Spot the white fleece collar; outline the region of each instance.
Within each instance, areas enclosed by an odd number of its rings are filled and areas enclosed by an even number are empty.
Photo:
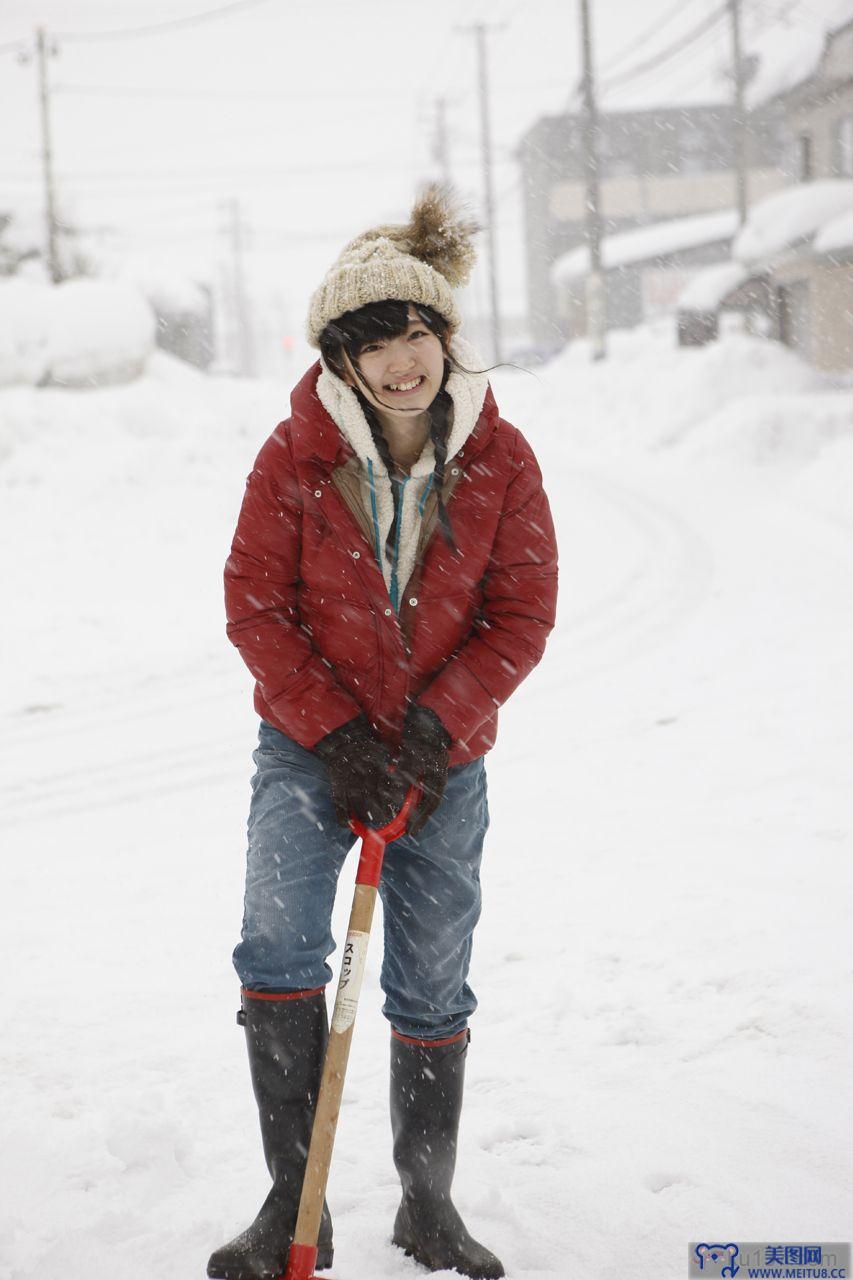
[[[387,475],[355,391],[330,370],[321,356],[322,370],[317,382],[317,395],[326,410],[363,463],[369,458],[377,475]],[[454,458],[473,430],[481,413],[488,385],[488,374],[476,372],[469,374],[451,370],[446,387],[453,403],[453,420],[447,448],[447,462]],[[483,364],[474,347],[456,335],[450,342],[451,353],[467,368],[480,369]],[[413,464],[410,475],[414,478],[432,474],[435,462],[433,442],[428,439],[418,460]]]
[[[396,558],[384,550],[395,512],[392,485],[355,392],[329,369],[321,356],[322,369],[317,382],[318,398],[360,460],[362,503],[374,529],[374,539],[380,549],[379,563],[393,604],[398,610],[406,586],[414,567],[424,503],[434,473],[435,453],[433,442],[429,439],[402,486]],[[488,385],[487,373],[464,373],[453,370],[448,377],[446,388],[453,403],[453,415],[446,456],[447,464],[462,449],[480,417]],[[450,351],[466,368],[478,370],[483,363],[472,346],[457,336],[451,340]]]

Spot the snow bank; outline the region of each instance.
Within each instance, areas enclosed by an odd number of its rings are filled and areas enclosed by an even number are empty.
[[[853,212],[853,179],[820,181],[794,186],[773,194],[753,207],[745,225],[735,240],[732,251],[734,259],[747,264],[771,257],[788,247],[817,233],[821,228],[839,215]]]
[[[853,402],[853,396],[847,395],[848,409],[846,427],[834,433],[826,448],[812,458],[808,465],[798,470],[790,479],[788,493],[800,506],[829,521],[847,534],[848,538],[853,536],[853,510],[850,503],[850,477],[853,473],[853,412],[850,407]]]
[[[828,444],[853,435],[853,396],[850,392],[822,390],[803,394],[758,394],[744,397],[727,404],[692,430],[683,440],[685,456],[711,460],[735,461],[761,465],[774,464],[797,468],[817,458]]]
[[[51,385],[82,387],[127,382],[139,376],[155,346],[156,320],[152,310],[138,292],[125,285],[89,280],[72,280],[59,285],[51,293],[47,324],[49,355],[48,380]]]
[[[152,309],[138,291],[128,285],[91,280],[74,280],[55,286],[20,277],[0,283],[0,387],[19,384],[68,386],[77,388],[126,382],[139,376],[155,346],[156,320]]]
[[[640,455],[678,448],[706,420],[727,411],[742,398],[765,394],[794,395],[829,387],[830,382],[782,345],[741,334],[730,334],[705,347],[679,348],[671,320],[629,331],[617,331],[608,335],[608,359],[591,363],[587,341],[574,342],[547,367],[548,407],[569,451],[608,458]],[[720,449],[728,451],[729,445],[721,438]]]
[[[50,288],[28,279],[13,278],[0,282],[0,387],[21,383],[35,384],[41,381],[48,367],[48,349],[47,316]]]
[[[262,381],[210,377],[157,349],[136,381],[72,392],[60,387],[15,387],[0,392],[0,502],[9,547],[26,545],[28,556],[8,555],[3,571],[8,598],[24,601],[34,594],[40,599],[41,623],[0,639],[16,652],[2,663],[4,671],[16,671],[23,660],[37,676],[38,697],[50,702],[57,673],[57,636],[66,636],[59,666],[67,671],[98,671],[104,678],[126,669],[129,653],[142,665],[178,655],[190,656],[200,637],[222,633],[221,570],[248,471],[260,444],[289,410],[289,388]],[[6,681],[5,697],[17,700],[15,680]],[[83,580],[87,602],[80,604]]]
[[[602,265],[606,270],[725,240],[735,233],[738,224],[737,211],[723,210],[717,212],[661,221],[605,238],[602,244]],[[582,276],[589,272],[589,252],[587,246],[579,246],[558,259],[552,268],[551,276],[554,284]]]
[[[160,260],[138,255],[130,259],[123,259],[120,266],[110,273],[118,282],[133,288],[144,296],[159,313],[180,314],[204,314],[208,307],[208,298],[199,281],[178,266],[173,268],[166,260]]]

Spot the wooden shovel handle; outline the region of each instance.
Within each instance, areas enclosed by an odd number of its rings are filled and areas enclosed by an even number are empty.
[[[301,1280],[302,1261],[311,1255],[310,1275],[316,1255],[316,1247],[355,1020],[385,848],[405,832],[409,814],[418,796],[418,789],[412,786],[400,811],[392,821],[381,829],[368,828],[356,820],[351,821],[352,829],[363,838],[362,849],[331,1025],[301,1193],[299,1210],[285,1280]]]
[[[367,948],[377,894],[376,886],[356,884],[344,950],[341,972],[311,1137],[293,1243],[316,1245],[340,1108]]]

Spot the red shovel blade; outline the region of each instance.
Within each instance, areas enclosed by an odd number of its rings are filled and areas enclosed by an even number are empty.
[[[318,1251],[317,1247],[293,1243],[290,1248],[286,1270],[284,1276],[279,1280],[323,1280],[323,1277],[314,1275],[314,1267],[316,1263]]]

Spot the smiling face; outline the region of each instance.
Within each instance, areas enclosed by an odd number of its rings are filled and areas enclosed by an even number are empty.
[[[444,349],[438,336],[430,330],[410,303],[408,310],[408,324],[405,332],[393,337],[378,337],[365,343],[357,353],[358,366],[364,380],[358,378],[350,360],[346,358],[348,384],[359,388],[374,408],[407,417],[425,412],[440,390],[444,374]]]

